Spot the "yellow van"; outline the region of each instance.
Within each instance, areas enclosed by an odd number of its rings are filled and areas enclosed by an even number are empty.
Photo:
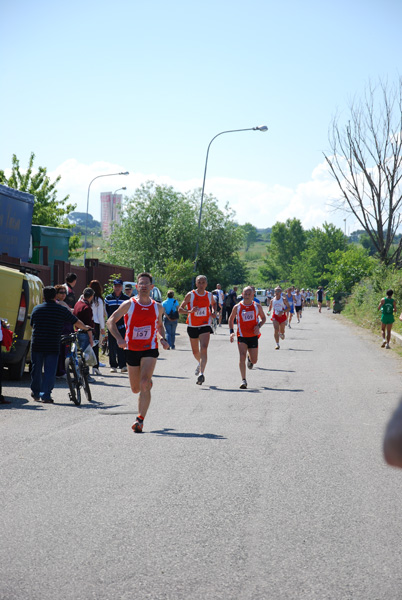
[[[11,329],[16,334],[16,340],[10,352],[3,353],[3,365],[8,368],[10,379],[20,380],[24,372],[26,362],[30,362],[30,353],[31,329],[30,318],[33,308],[42,302],[42,294],[43,284],[40,278],[27,272],[25,268],[15,269],[0,265],[0,318],[7,320]]]

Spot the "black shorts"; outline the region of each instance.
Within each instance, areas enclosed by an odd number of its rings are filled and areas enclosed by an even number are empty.
[[[212,328],[208,325],[200,327],[196,327],[188,326],[187,328],[187,332],[190,338],[193,339],[198,339],[201,334],[208,333],[212,333]]]
[[[246,344],[248,348],[258,348],[258,336],[248,337],[244,337],[238,336],[237,341],[239,342],[237,343],[242,343]]]
[[[141,360],[143,357],[147,357],[158,358],[159,354],[158,349],[150,349],[146,350],[140,351],[125,350],[125,354],[126,362],[129,366],[136,367],[140,366]]]
[[[298,313],[298,312],[302,311],[302,305],[296,305],[296,313]]]

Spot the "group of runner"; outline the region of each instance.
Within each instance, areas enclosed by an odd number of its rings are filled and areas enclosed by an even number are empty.
[[[164,349],[169,349],[163,322],[164,308],[149,296],[153,285],[152,276],[145,272],[138,275],[137,280],[138,295],[124,302],[120,306],[108,319],[107,326],[120,348],[125,349],[131,391],[138,395],[138,415],[132,427],[134,432],[139,433],[143,431],[143,424],[150,405],[151,398],[152,378],[159,352],[158,341]],[[193,355],[197,364],[195,371],[197,385],[202,385],[205,380],[205,373],[208,357],[207,353],[211,332],[211,317],[216,316],[218,306],[213,293],[207,291],[207,278],[203,275],[197,275],[195,288],[187,293],[179,308],[179,314],[187,314],[187,330]],[[267,318],[260,303],[255,299],[255,287],[246,285],[240,299],[231,312],[229,322],[230,342],[234,343],[235,337],[234,325],[237,325],[237,338],[239,354],[239,367],[242,380],[240,388],[247,389],[246,366],[251,370],[258,361],[258,341]],[[270,302],[269,311],[273,323],[276,349],[280,348],[278,339],[284,339],[286,323],[290,328],[291,317],[295,312],[300,322],[305,298],[302,290],[290,288],[285,292],[278,285]],[[117,322],[124,317],[126,333],[124,339],[117,327]]]

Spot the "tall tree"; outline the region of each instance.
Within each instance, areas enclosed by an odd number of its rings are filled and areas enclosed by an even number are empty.
[[[240,226],[241,231],[243,232],[245,243],[245,250],[248,251],[251,245],[254,244],[257,239],[257,228],[250,223],[245,223],[244,225]]]
[[[349,107],[349,118],[345,124],[341,124],[339,116],[334,117],[331,125],[329,139],[331,153],[323,154],[340,189],[340,198],[335,205],[353,214],[372,241],[380,260],[386,264],[395,263],[401,267],[402,239],[396,246],[392,247],[395,234],[402,221],[401,203],[402,197],[402,77],[393,86],[382,82],[375,86],[370,83],[366,88],[363,100],[355,100]]]
[[[318,284],[325,285],[328,281],[325,275],[325,267],[330,261],[330,254],[338,250],[344,251],[347,247],[347,241],[341,229],[332,224],[324,223],[322,228],[313,228],[307,232],[307,243],[306,248],[300,256],[295,258],[292,267],[292,279],[300,285],[313,287]]]
[[[184,260],[184,269],[186,273],[188,261],[194,262],[196,240],[198,235],[198,219],[200,191],[182,194],[171,187],[157,185],[153,182],[149,182],[137,189],[133,196],[125,204],[121,223],[111,236],[111,244],[107,252],[108,260],[119,264],[132,266],[137,271],[145,269],[164,273],[166,269],[171,270],[171,261],[179,263]],[[199,249],[197,271],[206,274],[210,280],[219,277],[221,270],[237,258],[237,253],[242,241],[242,235],[233,219],[233,213],[228,209],[220,210],[215,199],[207,195],[204,200],[199,242]]]
[[[279,276],[283,279],[289,279],[293,261],[300,256],[306,246],[306,234],[299,219],[293,219],[289,219],[284,223],[277,222],[272,228],[270,245],[267,247],[268,251],[268,255],[262,268],[261,273],[271,280],[275,275]]]

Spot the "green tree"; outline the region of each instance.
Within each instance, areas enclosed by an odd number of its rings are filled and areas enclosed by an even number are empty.
[[[371,257],[366,249],[352,245],[344,251],[338,250],[329,254],[329,262],[326,266],[327,271],[326,275],[329,281],[328,288],[332,294],[340,292],[351,293],[354,286],[364,278],[371,275],[376,265],[376,261]]]
[[[256,242],[257,238],[257,228],[250,223],[245,223],[244,225],[240,226],[240,230],[241,230],[244,236],[245,244],[245,249],[246,253],[249,250],[250,246],[254,244]]]
[[[290,279],[293,261],[297,259],[302,253],[306,246],[306,234],[299,219],[289,219],[284,223],[277,222],[272,228],[271,237],[271,242],[268,248],[268,256],[264,259],[265,263],[261,269],[261,273],[265,274],[266,278],[272,281],[272,276],[276,275],[282,279]]]
[[[190,261],[194,263],[196,241],[198,234],[198,220],[200,196],[200,190],[185,194],[180,193],[169,186],[157,185],[153,182],[148,182],[139,188],[126,203],[123,211],[121,224],[112,234],[107,256],[111,263],[131,266],[137,272],[144,269],[164,274],[167,268],[172,272],[171,264]],[[199,249],[197,267],[197,272],[205,274],[211,281],[219,277],[223,268],[237,260],[237,254],[242,242],[242,235],[233,219],[234,213],[226,207],[223,211],[219,209],[216,199],[211,196],[205,196],[199,239]]]
[[[275,285],[280,281],[282,277],[280,268],[278,266],[274,261],[270,255],[264,260],[264,264],[260,267],[259,266],[259,271],[260,275],[267,286],[271,286],[275,284]]]
[[[168,283],[170,287],[180,294],[185,294],[190,288],[193,276],[193,261],[181,259],[178,261],[169,257],[165,264],[163,273],[156,272],[154,276],[163,275],[163,277]]]
[[[32,151],[29,159],[28,168],[25,174],[21,172],[19,160],[14,153],[12,157],[12,171],[10,177],[7,178],[3,170],[0,170],[0,183],[21,191],[28,192],[34,196],[34,202],[32,224],[65,228],[72,228],[67,218],[75,209],[77,205],[67,204],[69,197],[68,195],[62,199],[58,199],[56,187],[62,176],[58,176],[52,183],[47,173],[46,167],[38,167],[37,173],[33,174],[35,155]],[[71,235],[69,242],[69,248],[70,258],[77,258],[83,253],[79,250],[81,243],[79,235]]]
[[[45,167],[38,167],[37,173],[33,173],[34,169],[33,166],[35,155],[32,151],[29,161],[28,168],[25,174],[21,173],[19,161],[15,153],[12,158],[12,171],[9,178],[6,177],[4,171],[0,169],[0,183],[8,186],[12,188],[27,192],[33,195],[35,200],[34,204],[32,224],[34,224],[57,227],[70,227],[67,216],[75,209],[76,205],[68,204],[69,195],[62,199],[58,199],[56,187],[62,176],[58,176],[52,184]]]

